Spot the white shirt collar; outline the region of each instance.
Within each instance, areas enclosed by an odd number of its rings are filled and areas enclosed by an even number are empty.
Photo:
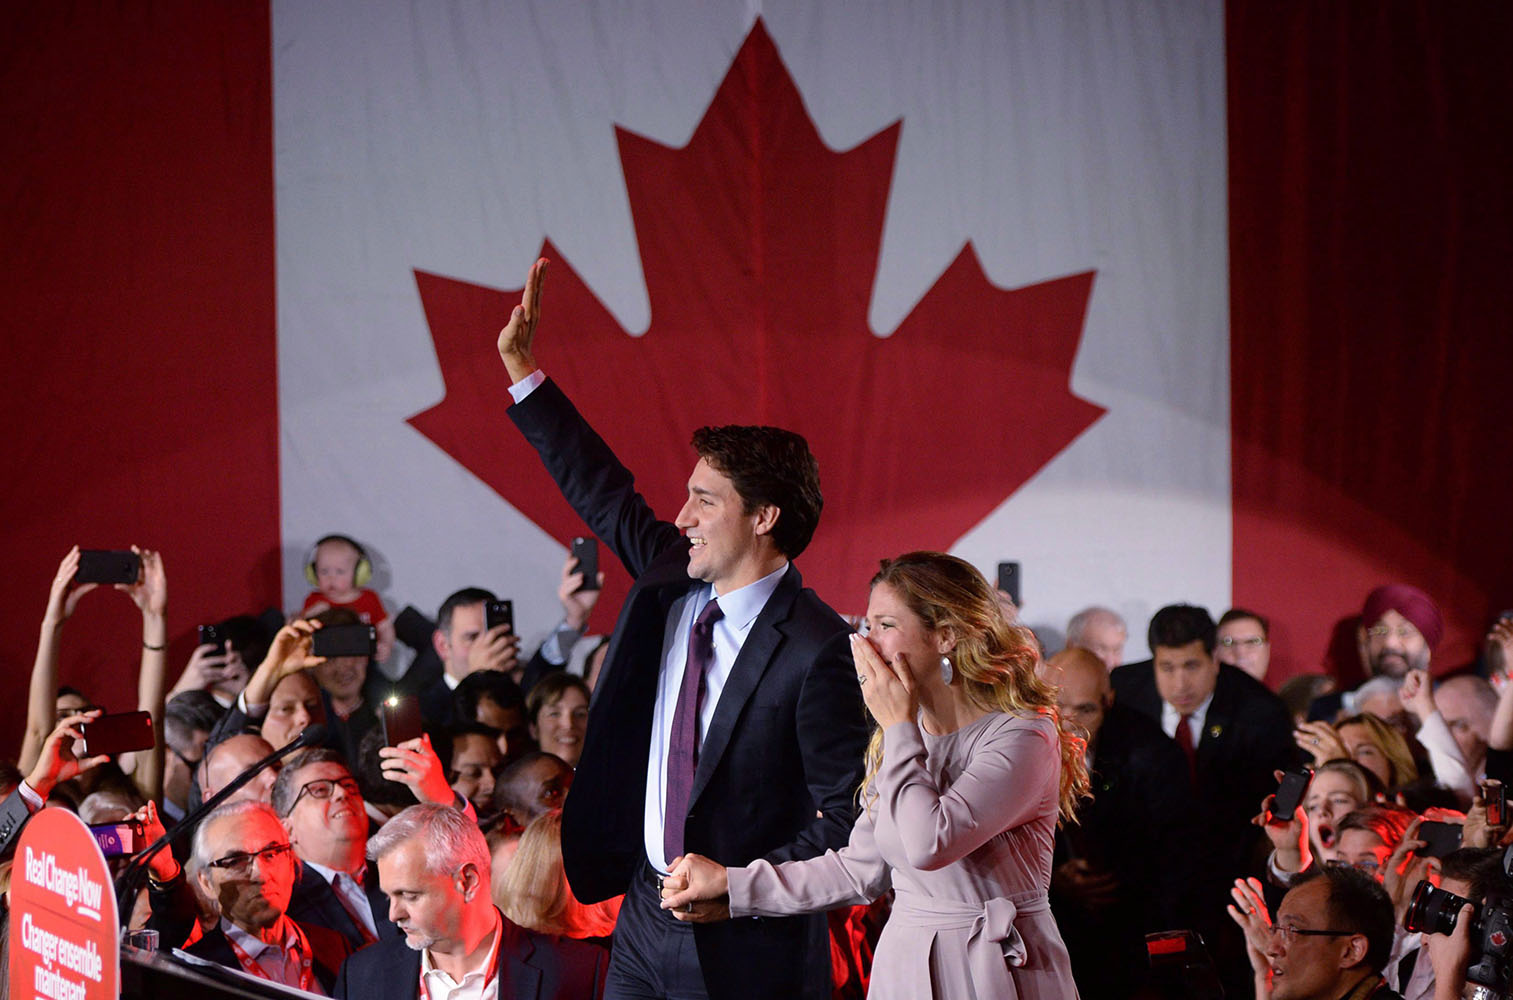
[[[717,597],[724,620],[737,631],[744,633],[763,609],[791,565],[785,562],[779,569],[749,584]],[[712,586],[706,585],[702,600],[698,601],[695,614],[702,610],[708,600],[716,598]]]
[[[1194,737],[1194,746],[1201,741],[1207,714],[1214,696],[1213,692],[1190,714],[1189,721]],[[1163,699],[1161,725],[1168,736],[1175,738],[1177,727],[1181,719],[1181,713]]]

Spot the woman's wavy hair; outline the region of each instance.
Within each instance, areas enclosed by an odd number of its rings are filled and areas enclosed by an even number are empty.
[[[1373,741],[1387,759],[1391,770],[1391,778],[1387,783],[1389,792],[1395,791],[1418,780],[1419,774],[1406,738],[1395,727],[1370,713],[1361,713],[1340,719],[1335,724],[1336,731],[1347,725],[1361,725],[1369,731]]]
[[[929,630],[948,630],[957,642],[950,656],[956,676],[971,703],[986,711],[1047,716],[1057,725],[1060,755],[1059,813],[1062,819],[1075,819],[1076,802],[1089,791],[1090,783],[1084,756],[1085,741],[1061,723],[1053,689],[1035,674],[1040,660],[1039,645],[1030,630],[1006,620],[994,588],[972,565],[956,557],[936,552],[916,551],[883,562],[871,585],[888,584]],[[867,796],[882,759],[882,730],[873,732],[866,755],[866,775],[860,793]]]
[[[581,904],[572,893],[565,876],[561,850],[561,810],[551,810],[534,819],[522,833],[518,848],[507,869],[493,882],[492,893],[495,904],[516,924],[541,933],[576,938],[608,937],[614,929],[620,906],[618,898],[590,905]]]

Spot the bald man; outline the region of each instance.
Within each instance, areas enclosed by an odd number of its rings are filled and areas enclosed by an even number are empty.
[[[268,741],[256,735],[240,734],[229,738],[214,746],[205,753],[201,778],[202,799],[208,800],[248,767],[272,753],[274,749]],[[230,797],[229,801],[258,801],[269,804],[271,790],[278,774],[277,765],[265,769]]]
[[[1056,687],[1058,707],[1065,720],[1088,737],[1093,796],[1081,805],[1078,824],[1066,824],[1058,831],[1051,894],[1053,910],[1071,956],[1074,973],[1081,995],[1116,998],[1133,995],[1146,974],[1144,934],[1184,926],[1180,906],[1186,836],[1192,810],[1184,754],[1157,724],[1139,712],[1116,703],[1105,661],[1083,648],[1069,648],[1051,658],[1042,669],[1042,678]]]

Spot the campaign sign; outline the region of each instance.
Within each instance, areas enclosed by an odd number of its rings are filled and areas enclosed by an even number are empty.
[[[19,839],[12,873],[9,954],[10,995],[28,1000],[116,1000],[120,994],[119,927],[116,902],[106,862],[89,828],[70,810],[45,807],[29,820]]]

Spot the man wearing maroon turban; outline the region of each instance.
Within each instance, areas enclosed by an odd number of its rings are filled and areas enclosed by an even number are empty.
[[[1361,612],[1358,638],[1368,672],[1373,676],[1385,675],[1401,680],[1412,669],[1429,669],[1430,655],[1444,633],[1441,613],[1431,598],[1421,590],[1406,584],[1391,584],[1376,588],[1368,594]]]

